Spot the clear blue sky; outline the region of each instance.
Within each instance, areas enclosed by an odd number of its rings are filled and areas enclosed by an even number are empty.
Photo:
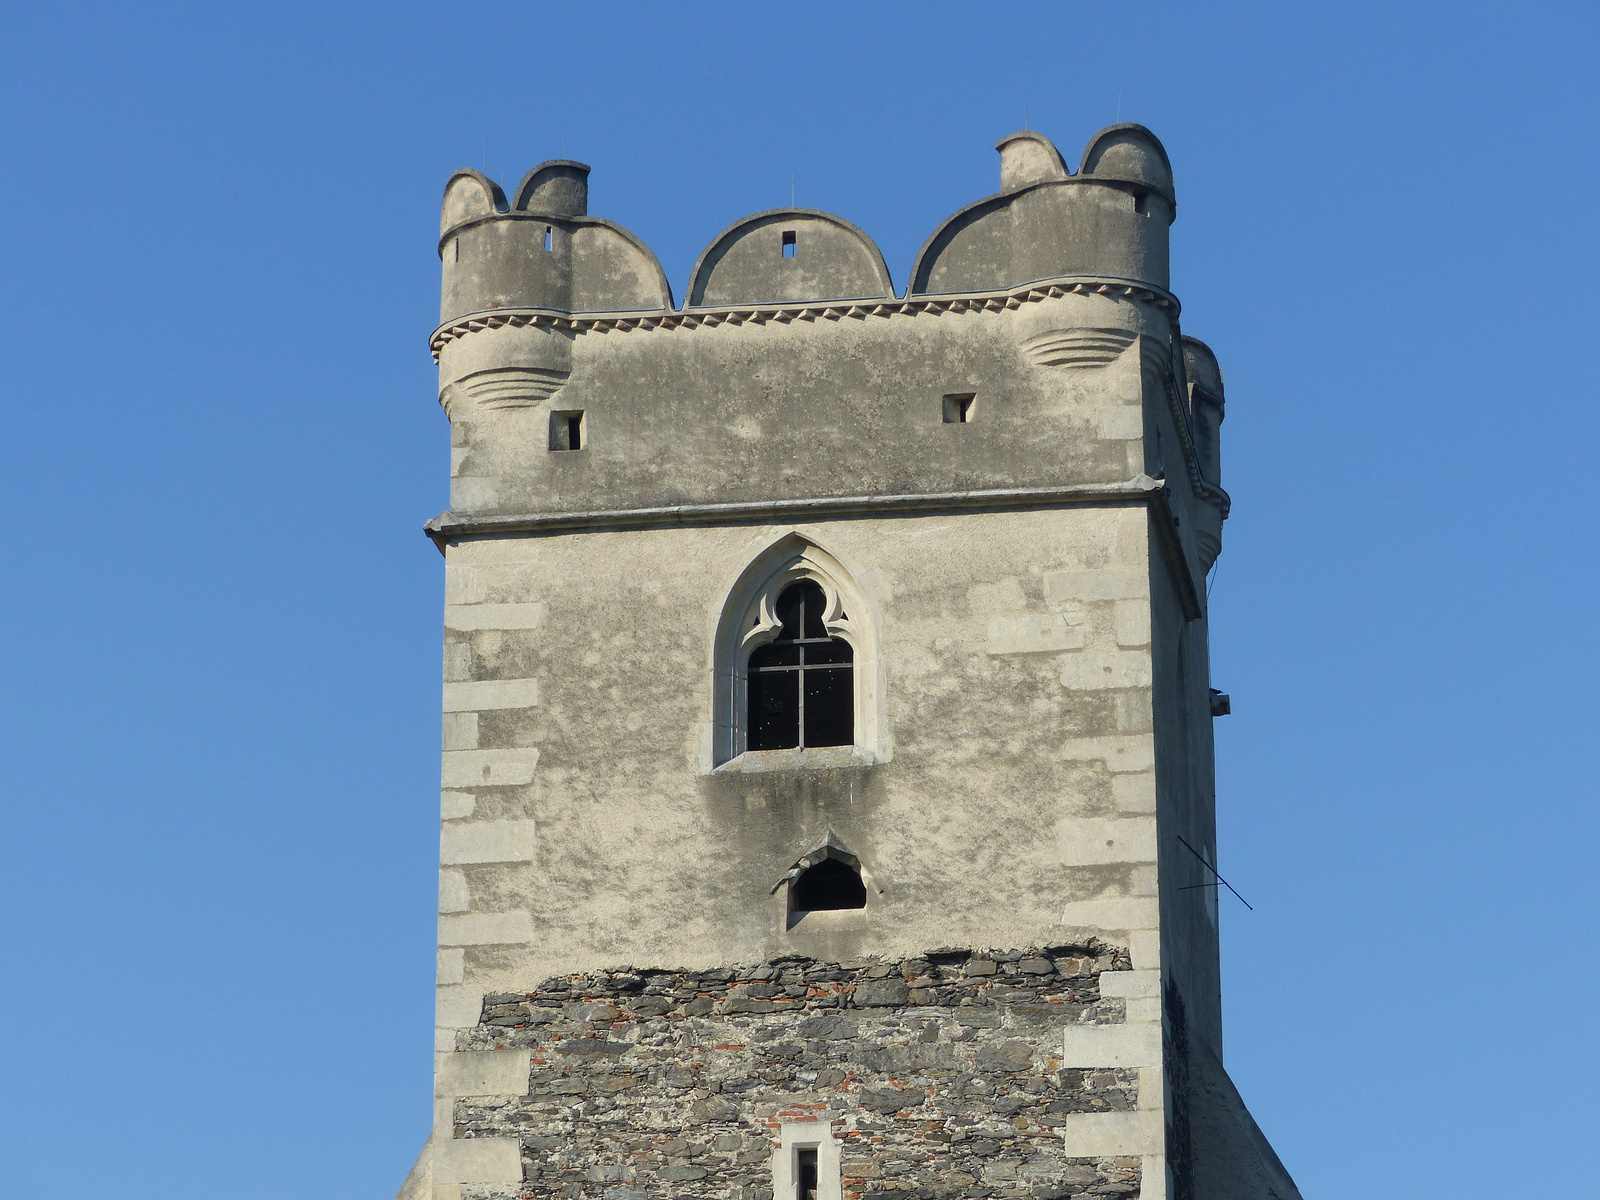
[[[679,294],[699,248],[739,214],[789,203],[838,211],[876,237],[901,287],[917,245],[944,215],[997,187],[996,139],[1030,120],[1075,161],[1091,133],[1122,115],[1158,132],[1176,167],[1173,288],[1228,374],[1224,480],[1236,502],[1213,592],[1215,682],[1234,696],[1218,742],[1222,864],[1256,911],[1224,906],[1227,1065],[1309,1199],[1593,1195],[1596,1095],[1596,491],[1583,472],[1596,444],[1596,8],[1581,4],[680,6],[521,5],[10,5],[0,37],[0,326],[5,329],[3,752],[0,1194],[46,1198],[390,1198],[429,1123],[442,565],[419,526],[446,504],[447,434],[425,341],[437,313],[436,205],[449,170],[471,164],[513,184],[532,163],[564,153],[593,165],[591,205],[655,247]]]

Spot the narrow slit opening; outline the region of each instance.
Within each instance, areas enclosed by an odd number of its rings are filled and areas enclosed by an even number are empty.
[[[791,258],[796,257],[797,249],[797,236],[795,230],[783,230],[782,235],[782,257]]]
[[[547,226],[543,236],[543,249],[548,252],[553,250],[553,228]]]
[[[814,1147],[802,1147],[797,1149],[796,1173],[796,1200],[818,1200],[818,1150]]]

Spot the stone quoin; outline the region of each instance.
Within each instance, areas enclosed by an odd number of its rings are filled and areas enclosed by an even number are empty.
[[[1181,333],[1167,263],[1176,196],[1166,150],[1143,126],[1122,123],[1093,136],[1076,171],[1034,131],[1000,141],[1000,191],[953,214],[924,243],[899,294],[873,240],[844,218],[794,207],[753,214],[718,234],[694,265],[681,307],[647,245],[588,210],[588,166],[563,159],[534,167],[511,196],[473,170],[447,181],[441,219],[442,309],[431,343],[451,432],[451,507],[425,527],[446,561],[435,1127],[399,1194],[405,1200],[906,1200],[1140,1197],[1144,1200],[1298,1200],[1299,1194],[1222,1068],[1212,721],[1230,706],[1210,681],[1205,580],[1221,549],[1223,376],[1210,349]]]

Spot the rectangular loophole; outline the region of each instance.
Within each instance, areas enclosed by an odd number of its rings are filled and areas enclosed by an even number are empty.
[[[797,236],[795,230],[783,230],[782,235],[782,251],[783,257],[790,258],[796,257],[797,247]]]
[[[547,226],[543,236],[543,249],[548,252],[553,250],[553,228]]]
[[[816,1147],[798,1147],[796,1154],[796,1168],[795,1172],[796,1192],[794,1200],[818,1200],[819,1177],[818,1172],[818,1151]]]
[[[549,440],[549,450],[554,451],[581,450],[586,443],[584,413],[581,409],[573,411],[552,411],[550,415]]]
[[[942,418],[945,423],[969,423],[972,419],[975,397],[973,393],[944,395],[942,403]]]

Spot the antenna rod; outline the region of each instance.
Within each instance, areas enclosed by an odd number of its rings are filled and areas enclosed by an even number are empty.
[[[1216,880],[1229,889],[1250,911],[1254,911],[1252,906],[1222,876],[1180,835],[1176,835],[1181,844],[1186,848],[1215,876]],[[1202,886],[1215,886],[1213,885],[1198,885]]]

